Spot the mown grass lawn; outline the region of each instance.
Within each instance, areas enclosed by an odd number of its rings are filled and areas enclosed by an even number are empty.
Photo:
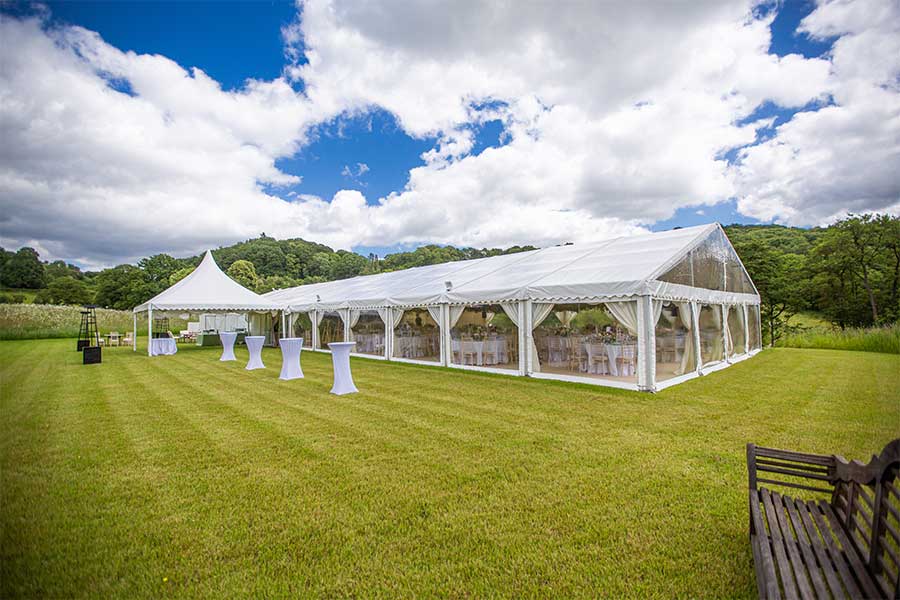
[[[0,597],[332,596],[658,596],[749,597],[756,593],[747,530],[745,442],[864,458],[900,433],[900,355],[775,348],[723,371],[654,395],[359,359],[352,363],[361,394],[331,397],[330,356],[304,352],[305,380],[279,381],[280,352],[266,349],[264,371],[245,372],[243,362],[219,363],[217,350],[181,347],[177,356],[153,358],[122,348],[104,349],[103,365],[83,366],[71,340],[0,342]]]

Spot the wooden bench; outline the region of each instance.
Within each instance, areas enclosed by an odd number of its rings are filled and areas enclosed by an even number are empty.
[[[750,533],[759,598],[900,598],[900,487],[897,480],[900,467],[900,439],[895,439],[867,464],[834,456],[808,454],[760,447],[748,443],[747,456],[749,479]],[[791,488],[804,491],[804,499],[784,495],[772,488]]]

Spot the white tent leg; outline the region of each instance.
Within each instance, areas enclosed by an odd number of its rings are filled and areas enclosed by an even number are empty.
[[[449,314],[449,306],[446,302],[440,305],[440,321],[439,325],[440,345],[440,364],[444,366],[449,366],[451,361],[452,354],[451,343],[451,334],[449,325],[450,321]]]
[[[518,368],[519,374],[524,376],[527,372],[527,368],[525,359],[526,343],[526,324],[525,320],[526,302],[520,300],[517,304],[518,321],[517,326],[518,333],[517,338]]]
[[[137,318],[136,313],[133,313],[133,351],[136,352],[137,348]]]
[[[653,320],[652,300],[650,296],[642,296],[637,299],[638,341],[638,388],[647,391],[655,391],[655,324]]]
[[[152,356],[151,352],[152,334],[152,323],[153,319],[152,306],[148,307],[148,333],[147,350],[148,356]]]
[[[692,333],[694,337],[696,373],[702,374],[702,363],[701,340],[699,322],[700,304],[696,302],[690,302],[691,306],[693,329]]]

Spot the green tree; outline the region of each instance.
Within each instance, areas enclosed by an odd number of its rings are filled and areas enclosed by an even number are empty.
[[[245,260],[237,260],[227,269],[227,275],[243,286],[251,290],[256,288],[259,283],[259,278],[252,262]]]
[[[873,214],[872,215],[852,216],[836,223],[832,229],[835,235],[840,236],[844,248],[851,259],[855,276],[859,279],[865,292],[871,311],[872,323],[877,323],[879,319],[879,313],[876,289],[880,273],[880,264],[884,248],[882,244],[883,229],[874,220]]]
[[[804,282],[805,259],[801,255],[780,253],[759,240],[746,240],[736,249],[760,295],[761,326],[769,344],[773,345],[782,336],[791,316],[806,305]]]
[[[364,257],[355,253],[341,250],[333,254],[328,275],[333,280],[345,279],[359,275],[368,264],[368,260]]]
[[[89,303],[91,299],[91,294],[84,282],[69,276],[55,278],[48,286],[48,292],[51,304],[57,304],[82,305]]]
[[[128,310],[148,300],[155,294],[151,285],[145,281],[145,274],[141,269],[133,265],[125,264],[101,271],[94,279],[96,292],[95,301],[100,306],[122,310]]]
[[[147,258],[141,259],[138,263],[138,267],[144,271],[146,281],[159,285],[161,291],[167,287],[170,275],[185,266],[182,261],[167,254],[157,254]]]
[[[14,254],[8,257],[3,264],[2,272],[0,272],[0,283],[7,287],[16,288],[39,289],[44,287],[44,267],[40,260],[39,255],[33,248],[23,247]]]
[[[72,277],[76,279],[83,279],[84,275],[79,267],[65,262],[61,260],[57,260],[44,265],[44,277],[48,284],[55,279],[62,277]]]

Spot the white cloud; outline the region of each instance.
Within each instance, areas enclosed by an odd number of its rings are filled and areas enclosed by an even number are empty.
[[[764,143],[742,150],[740,164],[734,168],[739,196],[738,207],[741,212],[760,219],[803,225],[827,223],[849,212],[878,211],[900,213],[900,86],[900,6],[895,2],[860,1],[852,3],[831,2],[821,5],[802,22],[801,29],[816,37],[842,36],[834,43],[828,87],[835,104],[813,112],[803,112],[779,127],[776,136]]]
[[[759,18],[750,0],[685,4],[633,3],[610,8],[602,3],[366,3],[312,0],[302,6],[302,20],[282,30],[289,61],[282,79],[249,82],[240,91],[226,91],[199,69],[188,70],[164,57],[123,52],[78,26],[48,29],[38,20],[0,19],[0,194],[0,244],[38,243],[50,256],[103,265],[159,251],[184,254],[259,234],[307,238],[341,247],[435,242],[487,246],[519,243],[546,244],[631,232],[671,215],[680,207],[711,205],[737,195],[740,211],[759,218],[813,223],[844,211],[883,208],[897,205],[898,119],[896,4],[824,4],[802,23],[813,36],[839,36],[831,58],[768,55],[771,17]],[[377,106],[392,112],[407,134],[439,140],[410,173],[407,186],[369,206],[360,191],[341,190],[329,201],[284,189],[301,179],[274,166],[309,142],[312,128],[344,114],[363,114]],[[751,144],[771,119],[740,125],[765,100],[793,108],[832,97],[835,106],[801,114],[779,128],[771,140],[743,150],[741,166],[730,168],[722,157],[727,150]],[[475,154],[474,127],[495,118],[504,122],[504,145]],[[344,172],[358,188],[369,165],[348,163]],[[109,79],[129,83],[133,96],[112,90]],[[304,94],[293,89],[291,79],[303,81]]]

